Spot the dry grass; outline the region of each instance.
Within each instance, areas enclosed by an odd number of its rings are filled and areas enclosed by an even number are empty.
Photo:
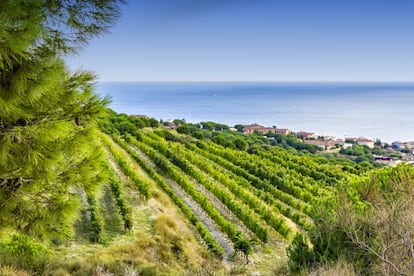
[[[0,275],[3,276],[27,276],[32,275],[27,272],[23,270],[19,269],[16,269],[12,267],[8,266],[4,266],[0,265]]]
[[[106,267],[108,271],[117,275],[128,267],[135,268],[140,271],[146,271],[151,274],[165,273],[169,274],[173,271],[195,271],[205,265],[212,266],[217,266],[212,258],[206,259],[207,255],[202,255],[197,245],[182,238],[176,230],[172,221],[167,217],[160,217],[154,226],[155,235],[144,233],[137,233],[133,239],[122,243],[115,243],[94,255],[91,262],[101,266]]]
[[[195,237],[194,232],[186,222],[167,196],[162,191],[156,190],[157,196],[147,201],[139,200],[127,186],[126,190],[134,215],[134,228],[132,233],[115,238],[106,245],[76,244],[71,248],[63,249],[60,253],[60,257],[56,258],[51,268],[50,275],[156,275],[160,274],[171,275],[209,275],[213,270],[216,276],[226,274],[223,266],[220,261],[211,256]]]
[[[356,276],[358,275],[355,271],[352,265],[343,260],[339,260],[338,262],[333,265],[328,265],[320,267],[308,274],[311,276]]]

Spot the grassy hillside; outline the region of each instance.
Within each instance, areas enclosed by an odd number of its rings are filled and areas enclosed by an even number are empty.
[[[104,169],[108,175],[107,183],[89,192],[78,190],[74,192],[84,206],[74,226],[76,236],[67,242],[42,243],[49,253],[40,267],[34,267],[11,260],[2,260],[1,273],[17,273],[20,266],[23,270],[53,275],[77,275],[113,273],[119,275],[186,274],[190,275],[229,274],[270,274],[286,272],[286,256],[285,249],[296,233],[304,233],[313,227],[313,203],[331,195],[337,184],[363,172],[363,168],[354,163],[327,159],[323,157],[262,144],[263,139],[241,136],[228,130],[221,135],[243,140],[248,146],[241,149],[219,145],[214,139],[198,138],[159,126],[154,120],[138,119],[112,113],[110,118],[101,122],[101,131],[96,138],[96,142],[105,153]],[[7,246],[0,246],[2,256],[7,256]],[[10,234],[3,234],[4,240],[10,240]]]

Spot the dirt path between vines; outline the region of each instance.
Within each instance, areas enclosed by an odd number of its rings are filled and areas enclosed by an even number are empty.
[[[196,180],[189,176],[188,176],[190,180],[195,186],[199,192],[206,196],[209,200],[220,213],[224,217],[229,221],[236,225],[238,229],[242,231],[244,235],[248,238],[252,238],[253,234],[250,229],[248,229],[242,221],[234,215],[232,211],[216,197],[213,193],[208,190],[201,184]],[[222,184],[216,181],[207,175],[209,181],[214,183],[224,190],[225,190],[230,194],[232,194],[228,189],[222,186]],[[200,173],[205,173],[201,170],[195,166],[195,169]],[[235,199],[237,201],[239,200],[236,196]]]
[[[176,182],[162,174],[167,183],[184,202],[194,213],[200,220],[208,230],[214,238],[216,238],[219,243],[223,248],[225,252],[224,257],[225,260],[229,260],[235,253],[232,242],[230,240],[224,233],[219,230],[220,228],[196,202],[179,186]],[[149,164],[160,173],[160,171],[154,163],[141,151],[137,147],[131,146],[134,151]]]
[[[254,193],[254,192],[247,189],[250,193],[263,202],[264,205],[268,206],[270,210],[276,214],[278,214],[283,217],[285,221],[292,230],[296,232],[299,231],[299,226],[293,221],[288,217],[284,216],[281,212],[277,212],[267,203],[261,198]],[[217,163],[213,160],[206,157],[198,153],[194,153],[196,154],[198,158],[211,162],[212,166],[216,169],[224,173],[229,175],[234,174],[233,172],[224,167]],[[288,208],[290,208],[294,212],[300,212],[298,210],[275,197],[273,197],[275,201],[277,201],[281,204]],[[260,190],[262,189],[257,188],[252,185],[251,184],[251,189],[254,190]],[[213,178],[213,179],[216,183],[220,182]],[[195,164],[196,167],[200,168]]]

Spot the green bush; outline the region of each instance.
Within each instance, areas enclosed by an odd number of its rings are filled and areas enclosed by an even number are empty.
[[[182,125],[178,127],[176,128],[178,129],[176,129],[178,133],[184,134],[188,134],[186,135],[190,134],[190,128],[186,125]]]
[[[193,137],[197,139],[203,139],[204,137],[203,131],[197,130],[199,131],[196,131],[193,133],[192,134]]]
[[[236,138],[234,142],[236,148],[242,151],[246,151],[248,147],[248,144],[244,139],[240,138]]]
[[[351,178],[346,182],[338,184],[336,193],[315,203],[313,220],[315,225],[308,233],[310,242],[313,246],[311,252],[307,243],[300,237],[296,237],[287,250],[289,261],[289,267],[293,273],[301,269],[308,269],[318,265],[333,264],[342,259],[353,266],[360,275],[412,275],[412,247],[414,222],[412,214],[414,213],[414,171],[412,167],[401,165],[394,168],[387,168],[370,172],[362,176]]]
[[[288,258],[288,266],[291,272],[295,273],[300,272],[303,268],[311,266],[314,262],[314,258],[313,251],[309,247],[307,242],[301,233],[297,233],[290,244],[286,249]]]
[[[0,264],[14,267],[18,269],[22,269],[27,270],[34,273],[39,273],[45,271],[49,264],[51,255],[48,249],[41,244],[37,242],[25,235],[15,234],[8,240],[0,242]]]

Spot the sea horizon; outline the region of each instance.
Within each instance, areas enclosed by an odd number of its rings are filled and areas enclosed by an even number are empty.
[[[97,80],[96,82],[97,84],[104,83],[253,83],[288,84],[395,84],[414,85],[414,81],[267,81],[233,80],[224,81],[204,80],[186,80],[188,81],[180,80],[162,80],[158,81],[142,80],[130,80],[126,81],[116,80]]]
[[[136,114],[146,115],[160,120],[177,119],[184,119],[188,122],[195,123],[203,121],[212,121],[229,125],[255,123],[266,126],[276,126],[280,128],[288,128],[295,132],[302,131],[310,131],[320,135],[332,135],[339,138],[356,137],[364,137],[390,143],[394,141],[414,141],[414,126],[413,113],[411,109],[414,103],[414,82],[276,82],[228,81],[224,82],[196,81],[179,82],[163,81],[156,82],[148,81],[121,82],[117,81],[101,81],[97,83],[99,95],[109,95],[113,100],[110,107],[119,113]]]

